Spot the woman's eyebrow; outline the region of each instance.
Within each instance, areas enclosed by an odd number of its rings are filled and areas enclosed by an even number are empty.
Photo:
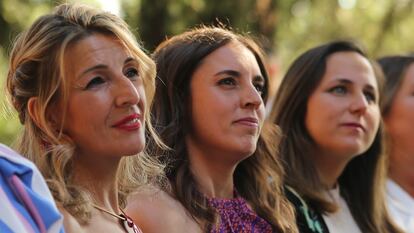
[[[240,77],[241,76],[240,72],[233,70],[224,70],[220,71],[213,75],[216,76],[217,76],[225,74],[237,77]]]

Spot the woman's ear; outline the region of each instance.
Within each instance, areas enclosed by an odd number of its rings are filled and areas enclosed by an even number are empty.
[[[44,124],[49,124],[53,129],[57,130],[58,128],[58,124],[55,116],[52,115],[47,113],[42,118],[41,109],[39,106],[38,97],[31,97],[28,101],[27,106],[27,110],[30,117],[33,121],[39,128],[44,129],[46,125]]]
[[[36,97],[30,97],[27,104],[27,109],[29,116],[35,124],[39,127],[41,127],[41,124],[38,106],[38,101],[37,103],[38,98]]]

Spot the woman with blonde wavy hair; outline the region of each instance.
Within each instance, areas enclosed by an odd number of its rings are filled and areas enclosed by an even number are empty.
[[[155,64],[140,48],[125,22],[115,15],[82,5],[63,4],[57,7],[54,13],[40,17],[29,29],[17,37],[10,55],[10,64],[7,80],[7,88],[14,106],[24,127],[20,139],[17,143],[17,150],[35,163],[43,174],[56,201],[65,218],[64,224],[66,232],[141,232],[122,211],[127,194],[145,184],[162,180],[162,167],[143,152],[146,136],[152,137],[158,144],[163,145],[156,137],[149,121],[149,107],[152,101],[154,90]]]
[[[223,28],[207,26],[193,29],[169,39],[158,46],[153,56],[157,65],[157,87],[152,111],[153,122],[161,137],[172,150],[165,150],[154,154],[163,155],[162,160],[167,164],[166,171],[172,187],[172,191],[164,190],[157,192],[143,192],[130,196],[126,211],[141,224],[145,232],[281,232],[296,232],[293,210],[283,194],[282,181],[283,171],[275,150],[275,128],[263,126],[265,113],[264,105],[267,99],[269,81],[260,47],[250,38]]]

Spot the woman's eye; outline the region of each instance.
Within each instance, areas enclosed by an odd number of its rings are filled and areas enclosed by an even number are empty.
[[[128,69],[127,69],[124,75],[128,78],[134,78],[139,75],[137,74],[139,73],[137,69],[135,68],[130,68]]]
[[[232,78],[223,78],[225,79],[221,79],[218,83],[220,85],[232,85],[230,86],[236,85],[236,81]]]
[[[105,80],[101,77],[97,76],[99,77],[96,77],[89,81],[86,86],[85,89],[89,89],[95,87],[104,83],[105,83]]]
[[[365,92],[364,94],[368,102],[374,102],[376,101],[376,97],[374,93],[370,92]]]
[[[264,84],[254,84],[255,87],[257,91],[261,94],[263,93],[265,88]]]
[[[332,88],[331,87],[330,92],[333,93],[342,95],[347,93],[347,90],[345,86],[337,86]]]

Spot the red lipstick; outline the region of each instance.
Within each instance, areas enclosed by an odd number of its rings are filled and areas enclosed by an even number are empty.
[[[141,120],[141,115],[137,113],[135,113],[126,117],[115,123],[112,127],[114,127],[122,130],[131,131],[138,130],[140,127],[141,129],[141,123],[140,118]]]

